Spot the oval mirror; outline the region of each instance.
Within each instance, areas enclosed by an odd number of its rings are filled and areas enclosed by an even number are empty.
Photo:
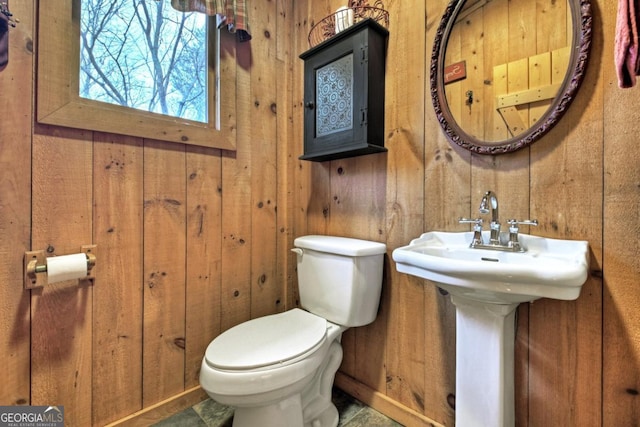
[[[443,16],[434,41],[430,72],[432,100],[438,120],[450,141],[479,154],[500,154],[514,151],[529,145],[549,131],[566,111],[583,79],[591,42],[591,8],[589,0],[451,0]]]

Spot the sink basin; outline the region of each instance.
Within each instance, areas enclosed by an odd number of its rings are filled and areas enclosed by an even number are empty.
[[[483,302],[499,304],[519,303],[538,299],[542,297],[563,300],[577,300],[588,273],[588,242],[584,241],[552,239],[524,234],[519,234],[519,240],[527,252],[522,253],[469,248],[474,232],[444,232],[434,231],[422,234],[419,238],[412,240],[409,245],[395,249],[392,256],[398,271],[433,281],[440,287],[452,294]],[[490,239],[486,230],[483,234],[484,242]]]

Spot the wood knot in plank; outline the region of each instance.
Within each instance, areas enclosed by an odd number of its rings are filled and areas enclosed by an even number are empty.
[[[179,337],[174,339],[174,344],[178,347],[184,350],[186,347],[186,339],[183,337]]]

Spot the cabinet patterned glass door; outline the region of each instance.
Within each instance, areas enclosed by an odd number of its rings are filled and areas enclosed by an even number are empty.
[[[316,138],[353,128],[353,53],[319,68],[316,72]]]

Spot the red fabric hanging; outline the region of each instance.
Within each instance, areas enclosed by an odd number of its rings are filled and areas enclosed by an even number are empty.
[[[619,88],[629,88],[635,86],[636,82],[636,77],[640,72],[639,42],[638,27],[639,19],[638,0],[619,0],[616,22],[614,57]]]

